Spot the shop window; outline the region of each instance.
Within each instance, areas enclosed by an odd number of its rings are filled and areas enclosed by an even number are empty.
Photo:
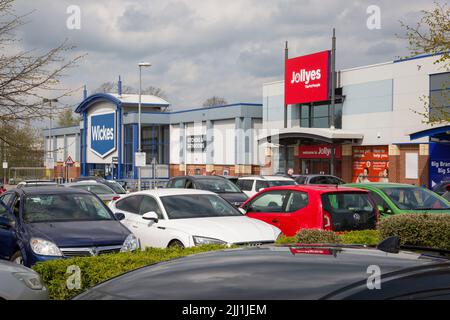
[[[331,107],[328,105],[302,105],[298,107],[302,110],[300,110],[300,126],[306,128],[328,128],[330,125],[329,108]],[[341,130],[342,126],[342,104],[335,104],[335,127]]]
[[[430,75],[430,96],[429,100],[430,110],[430,119],[435,120],[442,119],[446,114],[450,113],[450,72]]]

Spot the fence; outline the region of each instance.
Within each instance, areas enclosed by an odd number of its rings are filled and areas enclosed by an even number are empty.
[[[9,168],[7,177],[10,184],[14,185],[22,181],[29,180],[54,180],[54,170],[40,167],[13,167]]]

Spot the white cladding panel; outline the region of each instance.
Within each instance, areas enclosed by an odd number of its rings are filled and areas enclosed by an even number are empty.
[[[87,121],[88,130],[87,131],[87,153],[86,151],[87,159],[87,163],[106,164],[112,164],[112,157],[118,157],[118,149],[117,151],[118,146],[116,145],[116,150],[104,158],[100,157],[91,151],[90,147],[91,135],[91,116],[99,114],[103,114],[117,111],[116,110],[116,106],[109,102],[100,102],[90,107],[87,116],[88,120]],[[118,135],[119,129],[116,123],[116,144],[117,144],[119,140]]]
[[[213,125],[214,129],[214,164],[220,165],[221,164],[235,164],[235,137],[236,139],[235,120],[231,119],[227,120],[214,121]]]
[[[178,125],[171,125],[170,128],[170,163],[173,164],[181,164],[182,162],[180,158],[180,141],[181,133],[180,126]]]
[[[67,156],[70,156],[75,162],[79,162],[79,160],[77,157],[78,152],[77,151],[76,136],[74,135],[70,135],[72,136],[67,136]]]

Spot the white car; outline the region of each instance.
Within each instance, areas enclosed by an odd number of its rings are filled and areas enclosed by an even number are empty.
[[[259,192],[266,188],[278,186],[293,185],[297,184],[294,179],[288,177],[280,176],[248,176],[246,177],[242,177],[238,179],[237,184],[240,188],[248,197],[252,197]]]
[[[127,195],[116,201],[111,202],[109,206],[113,213],[122,218],[121,222],[131,230],[140,241],[142,248],[149,247],[158,247],[162,248],[174,246],[185,247],[207,244],[222,244],[226,245],[235,244],[262,244],[275,242],[281,231],[277,228],[264,222],[244,216],[239,210],[216,194],[208,191],[188,189],[161,189],[138,192]]]

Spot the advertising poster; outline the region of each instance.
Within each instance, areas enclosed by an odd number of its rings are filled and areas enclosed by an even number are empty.
[[[443,181],[450,180],[450,145],[435,143],[430,143],[430,165],[429,172],[430,182],[430,186],[433,187]]]
[[[387,146],[363,146],[359,147],[353,147],[353,182],[359,183],[376,182],[389,182],[389,154]]]

